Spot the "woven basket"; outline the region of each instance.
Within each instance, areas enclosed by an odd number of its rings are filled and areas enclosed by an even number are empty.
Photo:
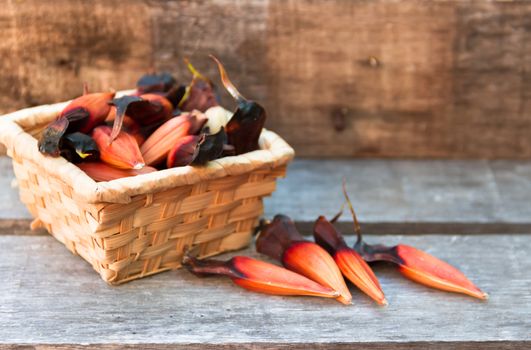
[[[95,182],[76,166],[62,158],[45,157],[38,151],[36,138],[50,121],[54,120],[68,102],[26,109],[0,117],[0,142],[6,146],[8,155],[12,158],[22,200],[35,218],[33,227],[42,226],[71,251],[87,260],[107,283],[117,284],[179,267],[185,247],[193,248],[203,257],[241,248],[248,244],[259,217],[263,212],[262,198],[274,192],[276,178],[285,175],[286,165],[294,157],[294,151],[285,141],[271,131],[263,130],[260,139],[260,150],[237,156],[224,158],[210,162],[204,167],[182,167],[106,182]]]

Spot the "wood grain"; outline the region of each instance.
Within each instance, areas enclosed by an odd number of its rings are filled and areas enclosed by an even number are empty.
[[[295,1],[276,3],[272,7],[270,45],[274,74],[271,79],[275,94],[272,114],[279,130],[293,144],[300,155],[356,156],[414,156],[426,149],[448,150],[443,133],[438,138],[433,132],[444,127],[445,121],[440,116],[451,97],[452,77],[450,73],[453,55],[452,43],[455,36],[455,4],[446,2],[420,5],[415,1],[387,2],[344,2],[339,0],[324,4],[317,2],[302,3]]]
[[[531,199],[531,165],[528,161],[398,160],[296,160],[288,169],[286,179],[279,181],[276,193],[265,201],[266,218],[281,213],[291,216],[307,231],[311,230],[314,222],[319,215],[334,217],[344,200],[341,188],[342,177],[346,180],[347,188],[365,232],[382,233],[478,233],[513,232],[524,232],[530,225],[531,209],[527,204]],[[347,210],[340,219],[339,223],[344,233],[352,233],[352,220]]]
[[[141,75],[153,69],[173,71],[184,84],[192,78],[182,62],[184,57],[188,57],[204,72],[213,76],[217,69],[206,55],[214,52],[227,63],[227,68],[246,77],[246,83],[251,86],[248,90],[253,95],[259,94],[264,85],[263,68],[254,58],[264,55],[263,40],[265,33],[266,2],[256,1],[237,3],[218,1],[193,2],[189,1],[178,1],[174,2],[133,0],[124,5],[120,0],[102,1],[63,0],[55,1],[28,0],[24,1],[8,1],[7,6],[0,13],[0,22],[8,36],[0,45],[0,68],[3,78],[0,82],[0,110],[5,112],[25,107],[66,100],[80,95],[84,81],[94,90],[114,88],[118,90],[131,88]]]
[[[522,158],[531,156],[531,141],[525,135],[526,126],[531,125],[530,67],[531,47],[527,44],[531,38],[531,4],[525,2],[449,1],[427,2],[406,1],[390,2],[309,2],[289,1],[272,3],[270,12],[269,61],[272,66],[271,84],[274,95],[270,97],[274,127],[304,156],[453,157]]]
[[[78,350],[91,349],[114,350],[122,349],[127,350],[137,349],[148,350],[172,350],[176,349],[197,350],[215,350],[219,349],[223,350],[234,349],[259,350],[307,350],[309,345],[307,344],[258,342],[260,343],[243,343],[222,345],[218,344],[213,345],[207,344],[185,344],[173,345],[150,343],[152,344],[87,344],[83,345],[73,344],[48,344],[26,345],[4,345],[0,344],[0,350]],[[465,343],[455,342],[415,342],[403,343],[390,342],[345,344],[339,343],[311,344],[311,349],[342,350],[384,350],[388,349],[397,350],[500,350],[528,349],[529,342],[506,342],[502,341],[490,342],[477,341]]]
[[[463,236],[447,235],[415,236],[383,236],[377,238],[390,244],[400,242],[417,246],[457,266],[492,297],[486,303],[463,296],[433,290],[405,280],[390,266],[376,265],[375,269],[390,304],[387,308],[378,307],[367,298],[352,288],[354,305],[350,307],[325,299],[268,296],[252,293],[236,287],[228,279],[214,278],[200,279],[182,270],[164,273],[117,287],[107,286],[83,259],[72,255],[51,237],[0,236],[0,279],[4,281],[0,293],[0,342],[5,348],[14,345],[33,347],[44,343],[44,349],[66,348],[59,344],[77,344],[95,348],[104,345],[109,349],[122,344],[131,344],[132,349],[149,343],[154,350],[172,345],[183,349],[195,343],[195,348],[237,348],[242,344],[249,349],[269,349],[277,347],[301,349],[315,344],[323,348],[344,349],[348,344],[350,348],[389,349],[393,348],[472,349],[492,349],[512,346],[524,348],[531,345],[529,298],[531,260],[528,253],[531,248],[531,235],[500,235]],[[253,249],[237,253],[256,256]]]
[[[126,10],[115,11],[123,4],[117,0],[31,0],[21,1],[9,0],[0,12],[0,23],[6,34],[0,45],[0,113],[28,106],[64,100],[79,95],[83,80],[96,90],[112,87],[119,89],[131,87],[139,76],[151,68],[174,72],[183,83],[190,79],[181,62],[183,57],[189,56],[201,71],[217,79],[216,70],[206,55],[213,52],[224,61],[234,81],[246,96],[261,101],[270,113],[267,126],[278,132],[294,146],[299,156],[483,158],[531,158],[531,140],[527,132],[531,125],[531,3],[527,1],[486,1],[446,0],[433,2],[410,0],[390,1],[336,0],[324,2],[289,0],[230,2],[221,0],[191,1],[128,1]],[[228,108],[235,105],[222,93],[224,103]]]
[[[30,0],[28,1],[7,1],[0,13],[0,22],[6,35],[0,46],[0,65],[3,78],[0,82],[0,102],[4,110],[18,109],[22,107],[38,105],[53,101],[69,99],[81,93],[84,80],[94,90],[132,86],[138,77],[150,65],[151,45],[151,31],[142,29],[150,27],[150,18],[147,5],[141,1],[129,1],[127,11],[114,11],[112,4],[101,1],[46,1]]]
[[[265,217],[270,218],[279,213],[291,215],[305,232],[311,232],[315,219],[320,215],[331,217],[338,211],[343,199],[340,184],[344,176],[364,231],[373,234],[412,234],[443,233],[469,234],[488,233],[531,233],[531,161],[477,161],[419,160],[415,161],[397,160],[297,160],[288,168],[287,177],[278,181],[277,188],[272,197],[265,199]],[[28,230],[31,216],[18,198],[17,188],[12,187],[14,177],[9,159],[0,157],[0,234],[36,234]],[[352,219],[346,211],[338,223],[345,234],[352,234]]]

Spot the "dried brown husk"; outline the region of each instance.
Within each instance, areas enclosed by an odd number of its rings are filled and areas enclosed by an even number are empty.
[[[222,127],[217,134],[206,134],[204,140],[201,144],[197,156],[192,164],[203,165],[208,162],[219,158],[223,155],[224,149],[227,143],[227,135]]]
[[[232,117],[226,127],[226,131],[228,138],[228,143],[234,146],[236,155],[253,151],[259,149],[258,141],[266,119],[266,111],[261,105],[254,101],[246,99],[236,88],[230,80],[224,67],[220,61],[215,57],[211,55],[210,56],[217,64],[220,72],[222,83],[226,89],[237,102],[238,106]]]

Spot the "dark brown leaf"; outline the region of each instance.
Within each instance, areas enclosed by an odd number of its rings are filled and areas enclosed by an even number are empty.
[[[60,156],[60,149],[61,139],[65,133],[69,130],[75,129],[76,123],[82,122],[88,118],[89,118],[89,112],[85,108],[80,107],[73,109],[63,115],[53,122],[49,124],[43,132],[38,142],[38,148],[40,152],[56,157]]]
[[[175,78],[171,74],[166,72],[164,72],[157,74],[145,74],[138,80],[137,84],[137,89],[140,94],[155,92],[168,92],[177,83]]]
[[[156,113],[160,112],[163,107],[159,104],[155,104],[138,96],[127,95],[112,100],[109,104],[116,106],[116,114],[111,135],[111,142],[117,137],[122,127],[124,115],[127,113],[127,115],[136,121],[138,121]]]
[[[217,159],[221,157],[224,150],[224,146],[227,142],[227,135],[222,127],[219,132],[215,134],[206,135],[205,139],[200,146],[199,152],[193,163],[193,164],[204,165],[209,161]]]
[[[61,144],[61,155],[70,161],[74,163],[78,163],[82,161],[93,161],[99,159],[99,150],[94,140],[88,135],[84,134],[80,132],[75,132],[63,136]]]
[[[224,67],[220,61],[215,57],[211,55],[209,56],[217,63],[220,73],[222,82],[225,88],[238,103],[238,107],[233,116],[227,125],[226,129],[229,144],[234,146],[236,155],[256,150],[259,146],[258,141],[266,119],[266,113],[264,108],[256,102],[248,100],[239,92],[230,80]]]

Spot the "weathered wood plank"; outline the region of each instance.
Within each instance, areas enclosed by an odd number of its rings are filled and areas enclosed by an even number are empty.
[[[344,176],[365,232],[384,234],[395,233],[524,233],[531,232],[531,180],[531,161],[426,161],[386,160],[297,160],[289,167],[287,178],[280,180],[273,196],[265,200],[265,216],[270,218],[278,213],[290,214],[306,231],[311,230],[314,220],[320,215],[334,216],[342,202],[341,181]],[[19,199],[16,188],[11,187],[13,177],[10,160],[0,157],[0,234],[32,234],[26,229],[31,217]],[[346,212],[339,222],[344,233],[352,233],[350,215]]]
[[[457,266],[480,286],[490,293],[490,301],[482,302],[466,297],[437,291],[406,281],[390,266],[378,265],[374,267],[390,303],[385,309],[377,306],[353,289],[354,306],[347,307],[331,300],[266,296],[239,289],[228,280],[218,278],[200,279],[182,270],[164,273],[117,287],[107,286],[84,260],[70,254],[62,245],[49,237],[0,236],[0,280],[4,281],[0,293],[0,342],[4,348],[23,343],[31,348],[36,344],[45,344],[43,349],[62,349],[61,344],[84,344],[88,347],[113,349],[123,344],[132,344],[131,348],[161,349],[171,345],[181,348],[213,348],[219,346],[226,348],[269,349],[278,347],[300,349],[315,345],[321,348],[418,349],[422,348],[445,349],[487,349],[531,346],[530,294],[531,282],[531,260],[528,253],[531,248],[531,235],[500,235],[471,236],[432,235],[426,236],[384,236],[379,238],[389,243],[402,242],[424,249]],[[251,249],[240,253],[255,255]]]
[[[137,75],[150,66],[151,44],[150,18],[148,14],[149,7],[142,1],[128,2],[128,11],[114,11],[118,2],[106,6],[103,1],[71,1],[43,2],[34,0],[25,2],[8,1],[0,12],[0,20],[5,38],[0,45],[1,69],[3,78],[0,84],[1,93],[0,102],[4,110],[42,104],[48,101],[69,98],[81,92],[81,83],[86,80],[93,89],[99,89],[113,87],[118,88],[133,84]]]
[[[295,218],[299,222],[312,224],[319,215],[334,216],[343,200],[341,181],[345,177],[348,190],[361,222],[369,224],[378,223],[385,233],[402,233],[402,231],[385,231],[383,224],[388,223],[387,229],[392,230],[395,223],[403,223],[396,228],[410,229],[414,232],[421,233],[423,229],[463,229],[465,233],[474,231],[474,225],[495,228],[492,224],[524,224],[518,230],[530,224],[531,210],[526,203],[531,193],[531,163],[518,161],[455,161],[361,160],[297,160],[288,168],[288,177],[279,183],[278,189],[272,197],[266,201],[266,213],[270,216],[276,213],[285,213]],[[340,220],[349,233],[352,220],[348,212]]]
[[[114,350],[120,349],[165,350],[183,349],[190,350],[224,350],[228,349],[267,350],[287,349],[288,350],[308,350],[308,344],[278,343],[261,342],[259,343],[239,343],[235,345],[184,344],[180,345],[153,344],[92,344],[88,345],[66,344],[39,344],[34,346],[22,345],[0,345],[0,350],[8,349],[13,350],[74,350],[91,349]],[[527,349],[528,342],[509,342],[473,342],[469,343],[449,342],[440,343],[426,342],[419,342],[402,344],[398,343],[366,343],[346,344],[338,343],[312,344],[311,349],[342,350],[383,350],[387,349],[398,350],[445,350],[449,349],[454,350],[502,350]]]
[[[194,1],[128,1],[126,11],[115,11],[122,3],[117,0],[70,1],[29,0],[7,2],[0,12],[0,23],[6,35],[0,44],[0,111],[10,111],[26,106],[64,100],[79,94],[81,83],[86,80],[94,89],[127,88],[150,67],[172,71],[184,82],[190,77],[179,62],[188,55],[203,72],[215,77],[215,68],[206,56],[214,52],[225,62],[233,79],[246,95],[263,102],[269,112],[268,126],[282,135],[294,146],[299,156],[439,157],[444,158],[531,158],[531,140],[527,132],[531,125],[531,3],[527,1],[474,1],[446,0],[433,2],[408,0],[392,1],[283,1],[279,0],[235,2],[220,0]],[[232,106],[224,94],[224,102]]]
[[[310,156],[461,157],[530,157],[531,142],[525,134],[526,126],[530,125],[531,79],[529,72],[531,49],[526,43],[531,39],[531,6],[530,2],[466,1],[448,1],[426,2],[407,1],[345,2],[340,0],[327,3],[291,1],[271,2],[269,20],[269,54],[272,73],[269,100],[275,127],[295,148],[299,155]]]
[[[492,223],[474,222],[459,223],[437,222],[362,222],[361,227],[362,231],[370,235],[401,234],[409,235],[424,234],[437,234],[441,233],[454,234],[465,234],[469,235],[478,234],[497,234],[500,232],[522,234],[528,234],[531,230],[531,223]],[[30,225],[33,219],[0,219],[0,235],[17,235],[32,236],[47,235],[47,231],[43,229],[30,230]],[[346,235],[353,235],[352,221],[342,221],[337,224],[339,229]],[[310,233],[312,232],[314,221],[296,221],[303,232]]]
[[[113,88],[120,90],[132,87],[140,76],[151,69],[168,70],[175,73],[184,84],[192,78],[182,62],[184,57],[190,57],[199,69],[212,75],[217,70],[208,57],[208,53],[215,53],[227,63],[227,68],[240,73],[234,77],[235,81],[245,80],[247,94],[262,96],[265,84],[263,60],[258,59],[264,55],[265,21],[267,14],[267,2],[259,1],[238,2],[216,1],[195,2],[189,1],[155,1],[133,0],[124,5],[120,0],[103,1],[62,0],[54,1],[27,0],[22,2],[9,1],[0,13],[0,22],[7,35],[0,45],[0,71],[4,79],[0,83],[0,111],[6,112],[24,107],[65,100],[80,95],[85,80],[93,90]],[[127,10],[119,11],[115,9],[127,6]]]

